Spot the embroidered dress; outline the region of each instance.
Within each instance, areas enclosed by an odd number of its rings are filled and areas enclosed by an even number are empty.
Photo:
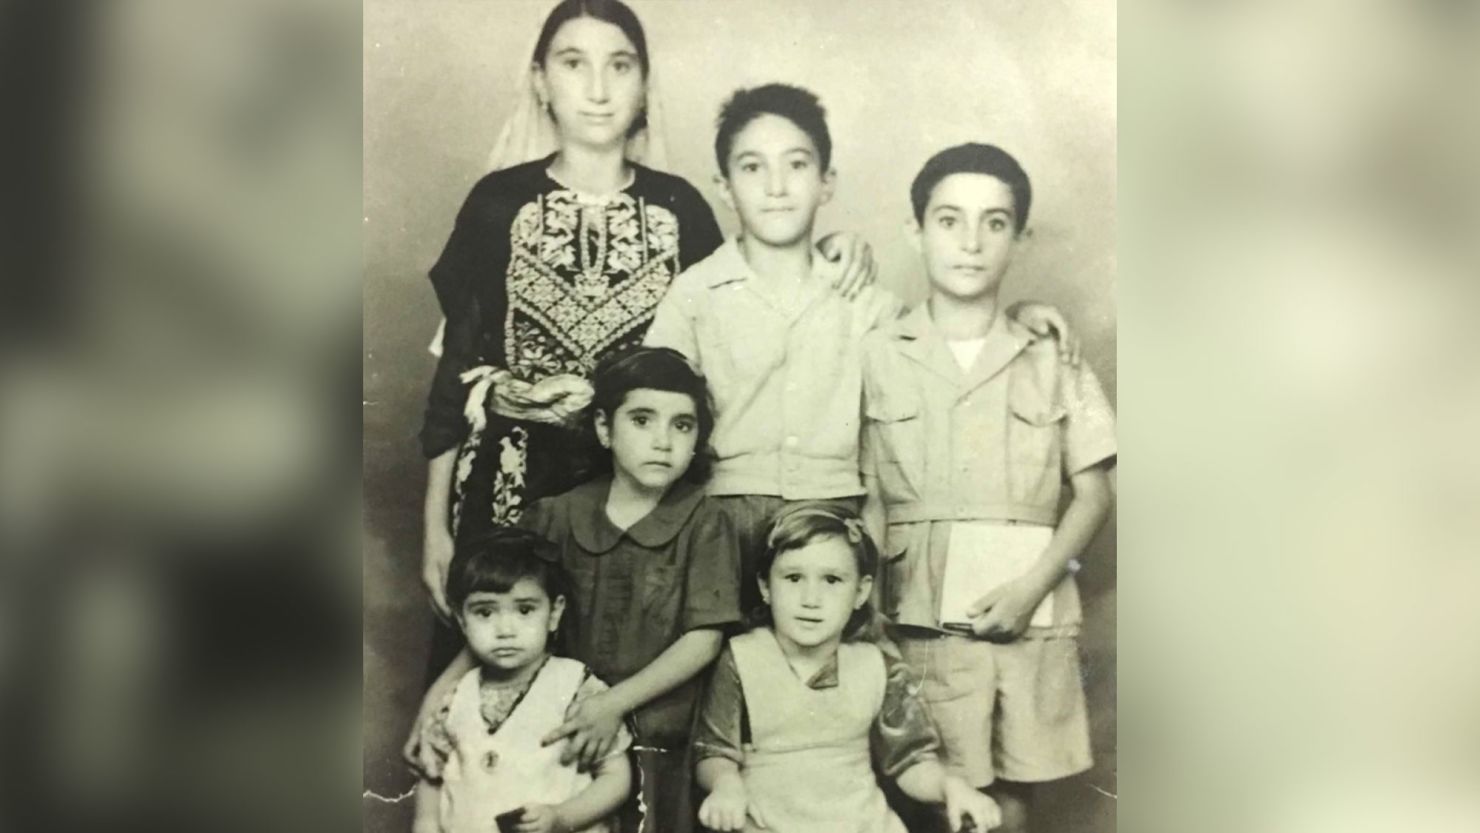
[[[476,386],[495,369],[529,385],[564,377],[587,377],[604,356],[641,342],[660,299],[680,270],[710,254],[722,241],[712,213],[697,191],[684,180],[636,164],[628,186],[613,194],[596,198],[565,187],[547,174],[552,157],[493,172],[473,187],[431,277],[447,322],[443,349],[431,390],[421,440],[428,458],[461,446],[455,467],[452,506],[454,528],[459,537],[514,523],[532,500],[565,491],[581,481],[588,467],[577,434],[558,419],[515,419],[495,413],[480,399],[469,403],[470,390],[485,395],[489,385]]]

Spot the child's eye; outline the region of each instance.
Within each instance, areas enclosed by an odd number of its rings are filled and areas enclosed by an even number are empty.
[[[802,159],[796,159],[791,162],[791,168],[794,170],[804,170],[810,167],[808,160]]]
[[[995,218],[990,221],[989,226],[993,231],[1000,231],[1004,230],[1006,226],[1006,222],[1000,218]]]
[[[754,173],[758,171],[759,167],[758,163],[750,162],[741,164],[741,171],[748,173]]]
[[[954,217],[945,216],[938,218],[937,223],[940,227],[948,229],[952,228],[956,225],[956,221]]]
[[[613,69],[620,74],[625,74],[631,71],[633,67],[632,62],[625,60],[620,60],[613,63]]]
[[[783,576],[783,580],[793,583],[798,583],[801,579],[800,573],[799,575],[794,573]]]
[[[688,420],[678,420],[675,425],[676,430],[685,433],[692,433],[696,428],[695,422]]]
[[[561,61],[561,65],[569,69],[575,69],[579,67],[581,62],[579,58],[567,58]]]
[[[631,421],[638,426],[646,426],[649,421],[649,417],[640,414],[631,416]]]
[[[841,576],[833,575],[829,575],[825,577],[825,581],[829,584],[837,584],[842,583],[843,580]]]
[[[518,610],[520,614],[526,616],[531,615],[535,611],[535,607],[527,605],[519,606]]]

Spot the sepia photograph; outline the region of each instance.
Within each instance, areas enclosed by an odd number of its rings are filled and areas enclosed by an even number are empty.
[[[427,833],[487,831],[1113,831],[1116,817],[1116,23],[1114,6],[1085,2],[610,0],[373,1],[364,6],[364,830]]]

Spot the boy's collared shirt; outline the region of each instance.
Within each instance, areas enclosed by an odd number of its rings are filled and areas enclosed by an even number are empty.
[[[889,525],[885,543],[884,612],[898,623],[935,628],[950,525],[955,522],[1013,522],[1055,526],[1059,518],[1063,482],[1070,476],[1116,456],[1113,412],[1092,369],[1061,364],[1053,341],[1040,339],[1016,322],[999,315],[972,367],[963,371],[922,303],[899,321],[868,336],[864,353],[865,413],[863,469],[876,483]],[[1072,630],[1080,621],[1079,601],[1072,581],[1064,581],[1054,593],[1054,626]]]
[[[794,295],[753,271],[732,238],[708,258],[679,275],[660,304],[644,343],[676,349],[694,361],[705,375],[716,406],[717,421],[711,442],[717,458],[708,493],[718,495],[772,495],[790,500],[835,498],[863,494],[858,468],[860,422],[862,340],[867,332],[897,316],[902,305],[891,293],[872,287],[850,302],[820,279],[809,281]]]

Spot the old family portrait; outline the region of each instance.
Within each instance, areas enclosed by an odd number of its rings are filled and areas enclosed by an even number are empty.
[[[601,0],[372,1],[365,7],[366,440],[365,743],[366,829],[445,833],[576,831],[1106,831],[1115,829],[1114,9],[1086,2]]]

